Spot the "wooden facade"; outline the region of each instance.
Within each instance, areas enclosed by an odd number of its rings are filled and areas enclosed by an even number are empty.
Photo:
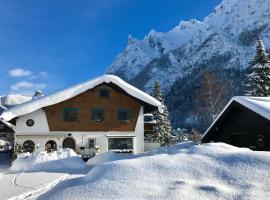
[[[210,141],[227,143],[239,147],[246,147],[255,150],[263,150],[270,151],[270,121],[255,112],[235,101],[233,101],[229,106],[223,113],[215,123],[207,132],[203,138],[201,142],[212,142]]]
[[[126,94],[117,86],[110,84],[106,84],[104,83],[92,89],[86,91],[72,98],[62,102],[44,108],[47,118],[50,131],[105,131],[134,131],[141,106],[141,102],[134,98]],[[63,121],[63,110],[66,108],[74,108],[78,109],[78,120],[74,121]],[[104,122],[99,122],[93,121],[91,117],[92,113],[92,109],[102,109],[104,112]],[[126,109],[130,111],[130,120],[125,122],[119,121],[117,117],[117,111],[120,109]],[[107,88],[108,92],[108,97],[100,97],[100,90],[102,90]]]

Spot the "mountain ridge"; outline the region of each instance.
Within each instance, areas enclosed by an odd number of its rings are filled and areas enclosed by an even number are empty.
[[[254,55],[255,51],[255,43],[258,37],[262,38],[266,47],[270,47],[270,0],[223,0],[220,4],[215,7],[214,11],[201,22],[194,20],[182,22],[170,31],[163,33],[152,31],[141,40],[132,38],[132,43],[129,43],[123,53],[120,53],[109,67],[106,73],[117,75],[139,88],[150,93],[154,80],[158,79],[163,89],[168,104],[176,105],[175,103],[186,105],[185,109],[181,108],[176,110],[168,105],[174,127],[179,126],[188,126],[185,122],[185,118],[191,118],[195,105],[193,93],[193,105],[184,100],[179,102],[175,95],[181,96],[186,95],[189,91],[179,86],[179,83],[188,78],[200,81],[200,76],[203,70],[211,69],[215,71],[218,77],[222,77],[231,81],[230,95],[239,95],[243,93],[240,87],[233,88],[233,84],[241,84],[241,80],[249,66],[250,61]],[[190,80],[190,85],[185,84],[192,92],[200,86]],[[183,89],[178,91],[177,86]],[[171,41],[176,41],[173,46]],[[197,70],[197,74],[192,73]],[[190,88],[191,85],[196,88]],[[260,9],[256,8],[260,5]],[[181,118],[180,122],[177,118]],[[170,100],[175,98],[175,101]]]

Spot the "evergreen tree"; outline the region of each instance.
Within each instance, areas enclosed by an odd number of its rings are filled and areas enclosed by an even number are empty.
[[[160,146],[165,146],[170,144],[171,132],[171,127],[170,122],[168,118],[169,115],[167,107],[164,102],[164,100],[161,91],[160,86],[157,80],[155,80],[153,89],[152,96],[162,103],[164,105],[163,112],[163,113],[158,112],[160,111],[156,111],[153,113],[155,121],[157,122],[154,130],[154,134],[152,138],[153,141],[157,141],[162,145]]]
[[[255,64],[259,64],[263,65],[270,62],[269,61],[268,55],[262,40],[259,38],[256,43],[256,54],[254,58],[251,62],[252,66],[257,65]]]
[[[247,95],[258,96],[269,96],[270,94],[270,62],[263,43],[261,39],[258,39],[256,43],[256,54],[254,58],[251,62],[251,73],[247,75],[248,81],[247,88],[248,86]]]

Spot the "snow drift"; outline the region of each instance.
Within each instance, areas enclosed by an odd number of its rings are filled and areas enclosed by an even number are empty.
[[[105,153],[104,153],[97,155],[94,157],[88,160],[87,165],[90,166],[95,166],[100,165],[104,163],[119,160],[130,159],[136,157],[132,154],[126,153],[117,153],[111,152],[107,152]]]
[[[81,169],[85,168],[85,164],[79,156],[71,149],[60,149],[62,150],[52,152],[52,153],[43,152],[38,154],[34,154],[26,153],[19,154],[18,158],[13,162],[11,168],[9,169],[13,172],[28,171],[58,171],[76,169]]]
[[[99,165],[94,168],[81,180],[66,187],[57,189],[42,196],[40,199],[90,199],[121,199],[205,199],[268,199],[270,195],[270,187],[269,183],[270,177],[269,169],[270,163],[270,154],[267,152],[254,152],[248,149],[243,149],[235,147],[222,143],[216,143],[199,145],[189,142],[187,143],[179,144],[173,147],[161,148],[152,152],[142,154],[135,158],[128,159],[104,163]]]

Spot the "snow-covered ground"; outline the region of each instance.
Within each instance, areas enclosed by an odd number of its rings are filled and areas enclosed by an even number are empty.
[[[53,188],[57,184],[65,180],[72,179],[85,175],[89,170],[85,165],[85,163],[71,150],[62,150],[48,154],[46,153],[35,154],[37,155],[22,154],[19,159],[14,162],[12,167],[10,169],[9,162],[9,153],[0,153],[0,200],[13,199],[35,199],[41,194]]]
[[[0,199],[8,199],[8,197],[14,197],[11,199],[55,199],[59,200],[64,199],[169,199],[248,199],[270,199],[270,175],[269,171],[270,161],[270,152],[255,152],[248,149],[235,147],[222,143],[217,143],[198,145],[191,142],[186,142],[171,147],[161,148],[146,153],[135,155],[128,154],[106,153],[95,157],[87,162],[88,167],[84,170],[71,171],[63,168],[62,172],[53,172],[49,171],[35,172],[28,172],[11,174],[7,168],[4,174],[0,166]]]
[[[101,162],[96,162],[97,166],[91,170],[86,176],[74,182],[72,181],[66,183],[39,197],[39,199],[99,199],[203,199],[270,199],[270,175],[269,171],[270,161],[270,152],[254,152],[248,149],[243,149],[220,143],[199,145],[189,142],[166,148],[161,148],[154,151],[142,154],[129,158],[120,156],[121,160],[110,162],[105,162],[108,160],[117,160],[117,154],[108,154],[106,159],[96,159]],[[108,155],[113,156],[110,159]]]

